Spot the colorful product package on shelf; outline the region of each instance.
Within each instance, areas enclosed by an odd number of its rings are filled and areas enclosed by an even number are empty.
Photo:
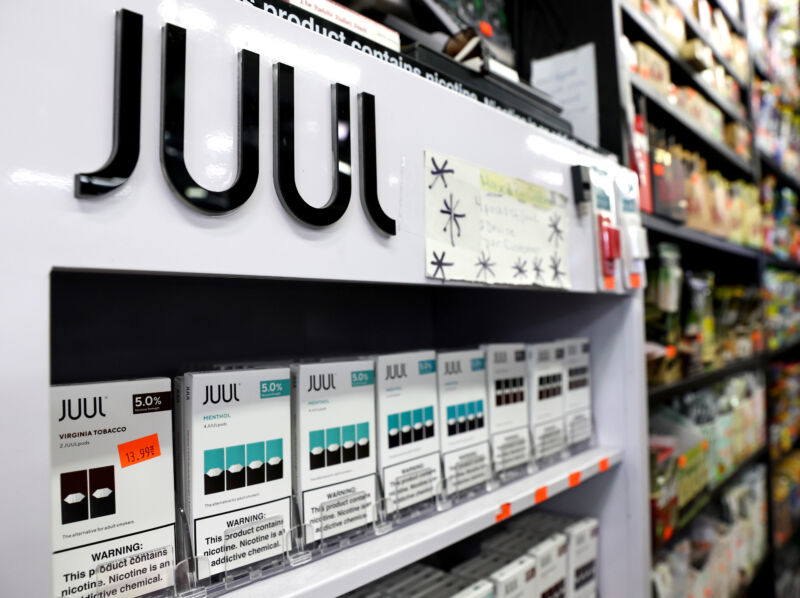
[[[645,315],[646,337],[650,346],[647,355],[648,381],[650,385],[666,384],[678,380],[682,375],[681,362],[677,355],[681,336],[680,315],[683,275],[683,271],[680,265],[680,252],[677,246],[669,243],[659,243],[657,247],[658,266],[649,276],[649,283],[645,296],[646,306]]]
[[[487,415],[487,396],[485,372],[485,354],[481,349],[437,353],[437,379],[439,398],[439,420],[444,424],[439,438],[444,472],[448,493],[457,492],[487,482],[492,476]]]
[[[376,463],[374,441],[375,425],[374,360],[353,360],[333,362],[304,363],[292,366],[293,404],[293,434],[295,445],[295,488],[300,514],[305,525],[312,525],[314,533],[313,540],[327,539],[369,524],[374,520],[376,496]]]
[[[54,596],[94,595],[93,587],[105,586],[105,591],[127,596],[141,596],[173,585],[175,522],[172,435],[172,404],[171,381],[165,378],[55,386],[50,391],[52,542]]]
[[[623,288],[620,260],[622,256],[620,223],[618,218],[614,174],[602,169],[591,167],[589,171],[591,190],[590,210],[594,234],[595,250],[597,269],[597,283],[599,291],[615,291]]]
[[[275,367],[186,373],[176,389],[176,418],[182,423],[179,442],[181,453],[177,462],[184,476],[183,498],[194,554],[208,559],[209,571],[198,570],[199,577],[213,575],[279,556],[285,551],[285,535],[291,527],[292,465],[291,422],[291,383],[289,367]]]
[[[564,416],[567,445],[573,454],[588,447],[593,442],[593,423],[591,377],[590,342],[588,338],[576,338],[563,341],[565,352],[564,370],[566,374],[564,404]]]
[[[645,260],[649,257],[649,252],[646,229],[642,227],[639,209],[639,183],[636,173],[627,169],[620,169],[615,178],[615,186],[617,202],[617,211],[620,229],[622,256],[621,263],[623,284],[625,289],[630,290],[646,286],[647,282],[646,277]]]
[[[565,365],[566,354],[564,342],[531,344],[527,348],[528,377],[530,384],[530,423],[534,446],[535,459],[540,463],[548,463],[559,460],[565,453],[566,445],[566,434],[564,424]]]
[[[702,433],[696,424],[686,417],[670,408],[662,408],[650,415],[650,426],[651,434],[673,436],[676,440],[676,449],[678,456],[678,507],[682,508],[700,492],[707,487],[708,479],[707,464]]]
[[[378,356],[376,360],[376,374],[378,449],[378,466],[388,510],[402,509],[432,498],[439,489],[441,480],[440,445],[439,437],[442,432],[438,410],[436,355],[434,351],[422,351]]]
[[[678,486],[677,467],[678,457],[676,453],[677,441],[671,436],[651,434],[649,439],[650,449],[650,496],[653,545],[657,546],[669,540],[673,534],[678,522]]]
[[[527,378],[526,353],[524,344],[490,344],[480,347],[486,353],[486,378],[488,401],[489,428],[493,462],[495,471],[499,472],[528,463],[531,456],[530,431],[528,423],[529,401]]]

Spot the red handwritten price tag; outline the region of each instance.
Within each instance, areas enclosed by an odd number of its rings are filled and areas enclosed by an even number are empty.
[[[157,433],[148,436],[126,442],[118,445],[118,450],[121,467],[123,468],[157,457],[161,455],[159,441]]]

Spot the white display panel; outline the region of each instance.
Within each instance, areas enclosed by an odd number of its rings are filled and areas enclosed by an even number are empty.
[[[333,279],[441,285],[425,279],[424,226],[424,149],[428,147],[564,194],[572,201],[570,164],[598,162],[588,150],[323,37],[235,1],[129,0],[119,4],[88,0],[64,3],[46,0],[35,4],[7,3],[0,8],[0,72],[4,90],[0,97],[0,203],[2,207],[0,269],[4,291],[0,295],[0,384],[9,416],[0,422],[0,433],[15,449],[0,461],[8,476],[24,481],[26,491],[8,495],[2,521],[7,539],[0,546],[0,568],[8,595],[47,596],[51,583],[48,458],[49,314],[49,275],[54,268]],[[259,180],[252,197],[235,213],[219,216],[202,215],[177,198],[166,183],[159,164],[161,28],[167,22],[187,28],[185,159],[190,173],[203,187],[225,189],[236,176],[237,50],[244,47],[260,54]],[[299,191],[312,205],[321,206],[330,195],[333,164],[330,159],[330,86],[334,81],[350,86],[353,192],[344,218],[327,229],[311,229],[294,221],[276,198],[272,167],[272,63],[280,60],[295,68],[296,178]],[[127,184],[105,198],[78,201],[73,194],[73,175],[98,169],[109,156],[112,136],[115,10],[125,8],[144,16],[140,153],[136,169]],[[372,228],[359,201],[356,111],[356,93],[372,92],[376,103],[378,194],[384,211],[397,220],[397,236],[388,239]],[[591,292],[596,284],[593,262],[589,226],[570,209],[570,268],[573,291]],[[646,460],[628,440],[641,441],[647,430],[635,408],[623,421],[598,423],[600,443],[625,446],[625,464],[646,481]],[[603,505],[623,533],[629,524],[645,536],[645,518],[625,515],[631,503],[646,513],[646,491],[627,481],[613,485],[614,504]],[[640,311],[621,301],[609,327],[619,339],[610,355],[624,355],[617,343],[641,343]],[[609,590],[624,580],[641,588],[650,563],[615,564],[621,575],[601,574]],[[633,387],[628,404],[644,394],[642,367],[614,388],[603,384],[602,395]],[[623,353],[631,359],[640,354],[636,346]],[[637,433],[623,434],[626,420]],[[638,541],[631,546],[632,555],[642,551]]]

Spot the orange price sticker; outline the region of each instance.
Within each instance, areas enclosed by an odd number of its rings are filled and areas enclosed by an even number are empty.
[[[613,290],[615,287],[615,280],[613,276],[605,276],[604,279],[604,286],[606,290]]]
[[[675,358],[677,354],[677,350],[675,346],[673,345],[667,345],[666,348],[666,357],[670,359],[671,359]]]
[[[678,467],[681,468],[685,467],[686,465],[687,460],[686,455],[681,455],[678,460]]]
[[[666,542],[667,541],[672,537],[673,533],[673,528],[670,526],[666,526],[663,533],[663,538]]]
[[[701,447],[704,452],[709,450],[709,443],[707,439],[704,439],[701,443]]]
[[[157,433],[117,445],[121,467],[124,468],[157,457],[161,455],[159,441]]]
[[[500,508],[500,513],[496,514],[496,518],[495,518],[498,523],[511,516],[511,503],[504,503]]]
[[[548,497],[548,491],[546,486],[542,486],[535,491],[534,496],[534,504],[537,504],[546,501]]]
[[[637,273],[631,273],[629,279],[630,277],[630,284],[631,288],[639,288],[641,285],[641,275]]]
[[[598,464],[598,468],[599,472],[604,472],[608,470],[609,468],[609,462],[608,458],[604,458],[600,460]]]
[[[568,482],[568,486],[571,488],[576,486],[580,484],[581,478],[581,471],[577,471],[569,474]]]

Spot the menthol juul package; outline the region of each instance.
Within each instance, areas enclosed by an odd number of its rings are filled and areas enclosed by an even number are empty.
[[[566,349],[565,370],[567,375],[565,387],[566,391],[564,403],[565,422],[567,442],[570,447],[576,447],[588,443],[592,436],[591,374],[590,365],[590,343],[588,338],[567,339],[563,343]]]
[[[288,367],[226,370],[185,374],[176,394],[178,415],[182,422],[181,470],[184,474],[183,498],[195,555],[208,558],[209,571],[199,566],[200,576],[213,575],[278,556],[285,550],[285,533],[291,528],[291,394],[290,371]]]
[[[489,344],[482,347],[486,354],[486,377],[489,412],[489,428],[493,462],[496,472],[515,467],[525,463],[530,459],[530,437],[528,400],[526,350],[524,344]]]
[[[441,422],[440,444],[445,477],[449,491],[459,491],[487,481],[491,476],[491,468],[488,439],[487,403],[484,352],[479,350],[444,352],[437,354],[437,380],[439,392],[439,418]]]
[[[50,430],[51,434],[51,506],[54,596],[95,597],[101,585],[108,596],[140,596],[172,585],[174,565],[174,492],[172,438],[172,397],[170,379],[153,379],[57,386],[51,388]]]
[[[551,342],[529,345],[527,349],[529,385],[531,389],[530,406],[530,422],[534,445],[534,450],[537,461],[546,460],[556,460],[561,457],[565,449],[564,412],[564,403],[565,373],[564,369],[565,349],[563,342]]]
[[[378,356],[376,362],[376,374],[378,449],[378,465],[388,510],[402,509],[433,497],[438,489],[440,480],[439,421],[436,376],[436,356],[434,350]]]
[[[371,523],[374,518],[376,491],[376,464],[374,436],[375,424],[374,360],[349,361],[300,364],[293,367],[294,419],[296,492],[299,510],[305,524],[313,528],[315,540],[326,539]]]

